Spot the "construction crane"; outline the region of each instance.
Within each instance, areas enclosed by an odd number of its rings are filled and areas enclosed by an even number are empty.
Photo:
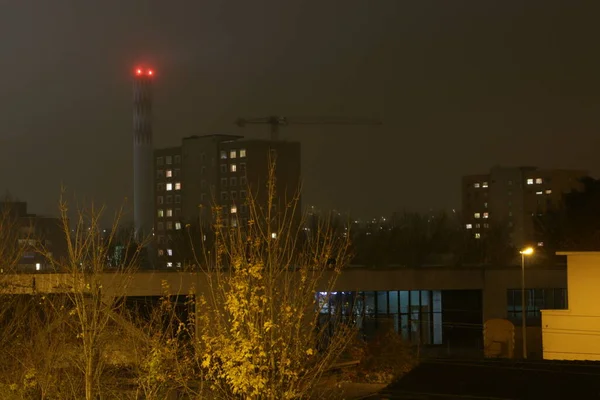
[[[381,121],[375,119],[365,118],[350,118],[328,117],[296,117],[290,118],[283,116],[267,116],[269,117],[253,118],[239,118],[236,120],[236,124],[241,127],[251,124],[268,124],[271,128],[271,140],[275,141],[278,140],[279,128],[281,126],[294,125],[382,125]]]

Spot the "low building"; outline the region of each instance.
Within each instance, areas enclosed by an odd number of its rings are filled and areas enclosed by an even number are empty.
[[[598,284],[600,280],[600,252],[565,252],[557,254],[567,255],[568,308],[563,310],[550,309],[542,311],[542,324],[543,358],[551,360],[587,360],[600,361],[600,302],[598,302]]]
[[[18,201],[5,201],[0,203],[0,213],[4,230],[2,234],[3,257],[6,264],[0,268],[1,272],[8,272],[13,268],[20,272],[48,272],[54,270],[48,257],[58,260],[66,256],[67,250],[67,242],[62,222],[59,218],[42,216],[28,213],[26,202]],[[19,258],[15,265],[11,266],[12,262],[9,258],[13,255]]]

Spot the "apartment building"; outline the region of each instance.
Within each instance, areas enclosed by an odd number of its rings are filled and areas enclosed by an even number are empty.
[[[543,247],[543,243],[535,243],[534,226],[534,215],[543,213],[552,208],[560,205],[564,193],[581,189],[582,185],[580,179],[587,175],[587,171],[575,170],[550,169],[546,170],[535,167],[494,167],[486,174],[470,175],[462,177],[462,209],[464,221],[466,228],[472,231],[475,238],[481,238],[496,225],[505,224],[510,232],[513,243],[516,247],[535,244]]]
[[[295,142],[255,140],[245,140],[242,136],[228,135],[206,135],[183,138],[181,146],[155,150],[156,191],[154,235],[158,260],[157,266],[171,268],[182,267],[188,260],[189,255],[184,254],[186,245],[190,240],[185,231],[186,226],[203,229],[208,233],[214,217],[214,206],[220,206],[224,225],[235,227],[248,221],[249,212],[246,200],[251,192],[260,204],[265,203],[267,198],[266,185],[268,177],[270,156],[277,160],[276,175],[276,195],[281,207],[286,200],[291,200],[298,191],[300,183],[300,144]],[[196,235],[204,235],[201,230],[194,230]]]

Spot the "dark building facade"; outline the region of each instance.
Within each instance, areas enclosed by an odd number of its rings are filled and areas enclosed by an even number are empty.
[[[228,135],[207,135],[183,138],[181,146],[155,150],[155,212],[154,235],[158,260],[157,268],[177,268],[193,262],[189,249],[196,240],[205,241],[214,221],[215,206],[219,207],[223,225],[234,228],[247,223],[249,218],[248,199],[251,194],[261,206],[267,202],[267,184],[271,160],[276,162],[275,173],[277,209],[284,210],[286,202],[298,197],[301,169],[301,150],[298,142],[247,140],[240,136]],[[301,205],[298,201],[298,211]]]
[[[18,272],[49,272],[54,270],[49,258],[58,260],[67,256],[67,241],[62,222],[59,218],[41,216],[28,213],[26,202],[14,201],[0,202],[0,213],[5,229],[3,233],[6,247],[5,266],[0,268],[4,272],[11,268],[8,258],[13,254],[20,257],[15,266]],[[42,248],[47,253],[48,257],[39,253]]]

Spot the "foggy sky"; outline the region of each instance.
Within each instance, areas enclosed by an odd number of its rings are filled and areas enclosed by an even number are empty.
[[[384,127],[282,127],[281,137],[302,142],[305,204],[348,210],[360,217],[387,215],[394,211],[460,207],[460,178],[463,174],[484,172],[496,164],[589,169],[594,175],[600,171],[598,105],[600,63],[598,53],[600,1],[526,1],[368,0],[322,1],[279,0],[259,1],[63,0],[0,0],[0,128],[0,187],[30,203],[30,212],[55,215],[61,184],[82,199],[115,207],[132,196],[132,123],[131,68],[141,61],[156,67],[154,138],[156,147],[176,145],[184,135],[215,133],[244,134],[253,138],[268,137],[267,126],[239,128],[232,123],[238,116],[303,115],[378,117],[384,121]]]

